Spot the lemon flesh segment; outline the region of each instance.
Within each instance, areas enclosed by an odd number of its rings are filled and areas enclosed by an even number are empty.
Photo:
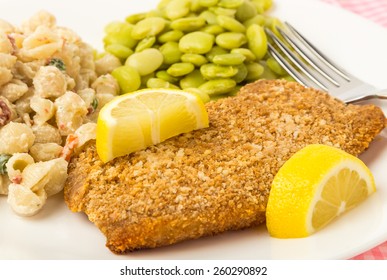
[[[308,236],[324,227],[337,217],[358,205],[376,190],[373,175],[366,165],[359,159],[339,149],[324,145],[314,144],[305,147],[293,155],[280,169],[273,180],[266,210],[266,222],[268,230],[271,236],[279,238],[296,238]]]
[[[180,134],[207,127],[209,124],[208,115],[203,102],[197,94],[186,92],[181,90],[159,89],[144,89],[117,97],[103,107],[100,112],[97,123],[97,137],[96,141],[97,151],[101,160],[104,162],[110,161],[111,159],[131,153],[159,143],[167,139]]]

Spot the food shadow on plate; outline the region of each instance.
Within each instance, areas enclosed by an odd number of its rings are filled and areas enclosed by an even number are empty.
[[[241,230],[231,231],[226,232],[212,236],[208,236],[193,240],[188,240],[175,244],[158,248],[148,249],[143,249],[136,251],[127,253],[126,256],[129,259],[134,259],[138,260],[145,259],[169,259],[190,260],[209,260],[213,259],[222,260],[245,259],[257,259],[256,252],[262,249],[259,239],[266,238],[268,234],[265,224],[253,227]],[[239,253],[242,251],[246,252],[243,256]],[[256,239],[256,243],[250,242]]]

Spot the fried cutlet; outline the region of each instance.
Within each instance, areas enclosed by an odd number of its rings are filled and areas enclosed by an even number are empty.
[[[71,160],[68,179],[65,188],[65,200],[70,210],[85,212],[90,220],[100,229],[107,239],[107,248],[116,253],[122,253],[142,248],[152,248],[176,243],[181,241],[259,225],[265,221],[265,210],[272,180],[279,169],[289,157],[308,144],[319,143],[337,147],[357,156],[366,149],[374,138],[386,125],[386,119],[380,108],[372,105],[347,105],[323,92],[306,88],[295,82],[277,81],[260,81],[244,86],[238,95],[206,104],[210,121],[209,128],[198,130],[175,137],[141,151],[117,158],[105,164],[99,160],[94,143],[90,143],[82,152]]]

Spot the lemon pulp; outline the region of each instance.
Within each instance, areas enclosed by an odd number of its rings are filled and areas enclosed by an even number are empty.
[[[274,237],[283,238],[295,238],[308,236],[324,227],[337,217],[358,205],[376,190],[374,180],[371,172],[365,164],[359,159],[339,149],[324,145],[316,144],[307,146],[296,153],[280,168],[273,181],[269,197],[266,214],[268,232]]]
[[[97,123],[97,136],[96,145],[99,156],[104,163],[116,157],[128,154],[145,148],[163,141],[174,136],[197,129],[208,127],[209,124],[207,112],[201,98],[193,93],[180,90],[162,89],[146,89],[122,95],[116,98],[104,106],[100,111]]]

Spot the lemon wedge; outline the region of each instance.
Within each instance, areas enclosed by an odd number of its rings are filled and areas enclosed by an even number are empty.
[[[266,222],[268,230],[271,236],[279,238],[296,238],[308,236],[324,227],[334,219],[364,201],[368,196],[376,191],[373,175],[366,165],[359,159],[339,149],[324,145],[314,144],[305,147],[293,155],[280,169],[273,180],[268,201],[266,213]]]
[[[198,129],[208,127],[209,124],[208,115],[203,102],[199,96],[193,93],[181,90],[167,89],[155,89],[153,88],[140,90],[122,95],[117,97],[105,105],[100,111],[97,122],[97,129],[96,144],[98,155],[103,162],[107,162],[114,158],[134,152],[159,143],[176,135]]]

